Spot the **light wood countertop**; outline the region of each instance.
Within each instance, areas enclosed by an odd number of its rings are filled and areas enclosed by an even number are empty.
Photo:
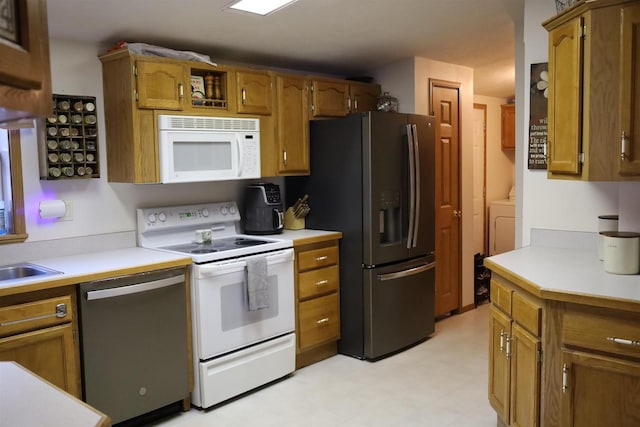
[[[342,238],[342,232],[336,231],[317,230],[307,229],[303,229],[299,230],[284,230],[279,238],[293,241],[293,247],[299,246],[323,242],[333,240],[338,240]]]

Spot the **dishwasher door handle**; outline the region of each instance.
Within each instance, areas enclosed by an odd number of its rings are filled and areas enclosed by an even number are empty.
[[[144,292],[166,287],[185,282],[185,274],[167,278],[143,283],[112,288],[100,290],[88,291],[87,294],[87,300],[95,300],[116,297]]]

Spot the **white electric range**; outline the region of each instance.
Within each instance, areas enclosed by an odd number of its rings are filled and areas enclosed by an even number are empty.
[[[191,401],[196,407],[207,408],[293,372],[295,368],[294,254],[291,241],[271,236],[246,235],[239,233],[240,215],[235,202],[137,209],[138,246],[164,251],[190,255],[193,260],[191,271],[191,302],[194,366],[194,388]],[[266,260],[265,304],[259,309],[250,309],[247,266],[257,256]]]

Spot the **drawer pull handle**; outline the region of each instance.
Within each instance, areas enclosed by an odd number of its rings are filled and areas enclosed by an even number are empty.
[[[320,256],[315,258],[316,262],[319,262],[324,261],[328,259],[328,256],[324,255],[326,256]]]
[[[316,322],[319,325],[321,325],[329,322],[329,318],[327,317],[322,319],[321,319]]]
[[[326,280],[321,280],[316,282],[315,285],[316,286],[323,286],[328,284],[329,282],[329,281],[325,279]]]
[[[633,346],[640,346],[640,341],[632,340],[616,337],[607,337],[607,340],[615,343],[618,344]]]
[[[38,316],[5,322],[0,322],[0,326],[8,326],[27,322],[49,318],[53,317],[62,318],[66,317],[67,313],[67,307],[65,303],[61,303],[56,305],[56,312],[54,313]]]

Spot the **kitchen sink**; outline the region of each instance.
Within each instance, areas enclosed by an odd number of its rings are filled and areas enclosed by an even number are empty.
[[[19,263],[10,265],[0,266],[0,285],[7,281],[16,281],[22,279],[28,279],[36,276],[40,277],[59,274],[63,274],[61,272],[34,264],[28,263]]]

